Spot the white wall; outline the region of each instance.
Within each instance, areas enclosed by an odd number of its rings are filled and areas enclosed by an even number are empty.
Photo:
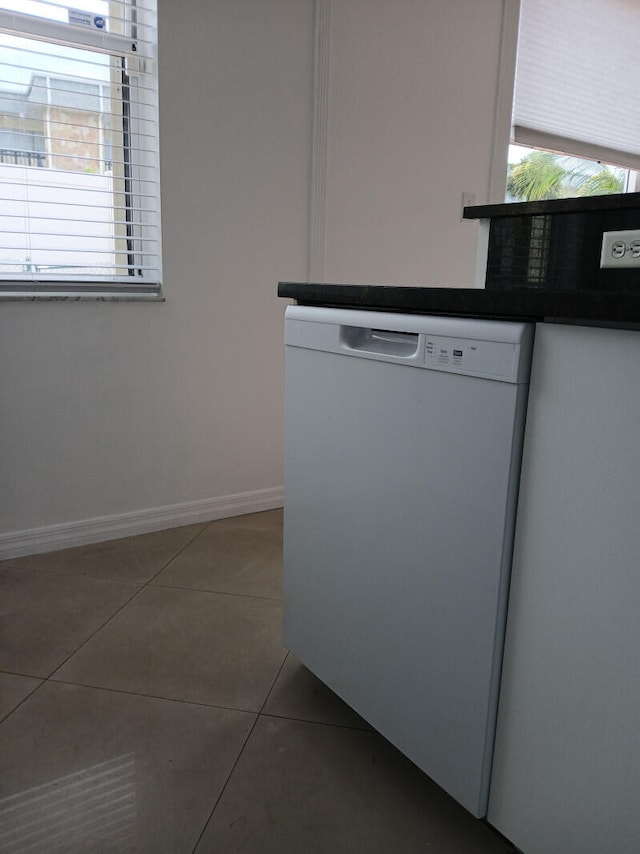
[[[331,5],[329,86],[327,120],[326,234],[323,279],[332,282],[474,287],[477,223],[460,221],[462,191],[474,192],[477,204],[487,203],[497,97],[503,0],[335,0]],[[506,173],[506,135],[503,167]]]
[[[275,297],[277,280],[305,280],[308,268],[309,212],[326,227],[326,242],[313,250],[325,260],[325,280],[440,285],[472,285],[477,225],[459,222],[461,190],[472,190],[483,202],[489,179],[503,0],[317,0],[319,10],[331,8],[327,60],[330,83],[325,109],[326,148],[316,146],[315,178],[326,177],[324,208],[311,174],[314,0],[159,0],[160,34],[161,166],[166,304],[78,302],[3,303],[0,307],[0,533],[0,555],[16,542],[15,532],[28,532],[21,551],[40,547],[28,533],[46,526],[81,526],[70,538],[81,539],[83,521],[188,502],[219,501],[260,490],[278,490],[282,483],[282,302]]]
[[[0,531],[10,532],[277,487],[282,485],[282,319],[285,305],[275,295],[278,279],[304,279],[307,266],[308,197],[313,59],[313,0],[159,0],[160,40],[159,48],[165,304],[79,302],[3,303],[0,307]]]

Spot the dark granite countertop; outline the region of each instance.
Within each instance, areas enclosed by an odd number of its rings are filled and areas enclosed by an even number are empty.
[[[278,296],[291,298],[302,304],[373,310],[511,320],[519,320],[640,329],[640,281],[638,291],[556,291],[525,288],[498,290],[459,288],[375,286],[281,282],[278,287]]]
[[[491,219],[507,217],[538,216],[571,213],[584,213],[633,210],[640,209],[640,193],[624,193],[616,194],[524,202],[504,203],[465,207],[463,213],[464,219]]]

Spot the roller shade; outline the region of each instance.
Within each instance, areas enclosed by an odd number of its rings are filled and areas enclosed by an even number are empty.
[[[77,7],[38,0],[14,0],[0,4],[0,289],[39,290],[157,291],[161,281],[160,218],[156,59],[156,13],[154,0],[77,0]]]
[[[640,170],[640,2],[636,0],[521,0],[521,10],[513,116],[513,140],[519,144],[549,148]]]

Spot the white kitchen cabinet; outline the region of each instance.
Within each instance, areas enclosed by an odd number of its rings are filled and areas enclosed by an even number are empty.
[[[640,849],[640,334],[636,331],[541,324],[537,326],[525,441],[494,766],[488,818],[490,822],[527,854],[636,854]]]

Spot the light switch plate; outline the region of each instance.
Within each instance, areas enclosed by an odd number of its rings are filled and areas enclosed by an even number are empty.
[[[600,268],[640,268],[640,229],[632,230],[615,231],[603,233],[602,248],[600,262]]]

